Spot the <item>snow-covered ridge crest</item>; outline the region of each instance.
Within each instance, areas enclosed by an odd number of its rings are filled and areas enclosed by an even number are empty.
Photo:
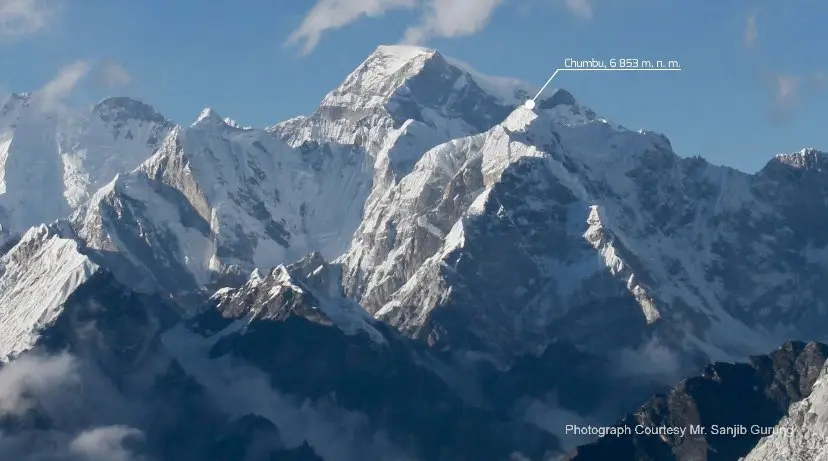
[[[781,164],[789,166],[796,169],[808,169],[819,170],[828,167],[828,154],[813,148],[806,148],[794,153],[787,153],[777,154],[771,162],[775,161]]]
[[[98,270],[98,266],[81,253],[75,240],[60,235],[56,228],[41,225],[28,230],[17,244],[0,259],[0,327],[0,361],[6,361],[11,357],[32,347],[38,337],[38,331],[49,325],[62,313],[63,305],[72,293]]]
[[[510,80],[488,79],[431,49],[403,46],[380,46],[337,87],[324,98],[318,110],[308,117],[296,117],[267,130],[294,147],[309,148],[326,144],[353,145],[363,166],[363,181],[371,183],[371,194],[359,207],[364,209],[368,228],[373,219],[369,214],[388,193],[388,189],[409,175],[423,155],[434,147],[450,141],[480,134],[499,124],[529,96],[527,85]],[[424,166],[418,174],[429,174]]]
[[[336,88],[325,96],[316,112],[308,117],[298,117],[272,127],[268,130],[295,146],[310,141],[360,145],[375,159],[390,148],[386,140],[399,137],[398,130],[408,123],[408,130],[418,130],[420,140],[411,150],[423,152],[440,143],[448,140],[482,132],[499,123],[530,94],[531,85],[512,80],[484,76],[469,67],[428,48],[398,45],[379,47]],[[396,143],[397,148],[404,148],[404,143]],[[411,127],[412,122],[423,127]],[[401,171],[398,178],[409,171]]]
[[[353,302],[328,291],[329,283],[336,280],[325,280],[325,273],[331,269],[319,253],[313,253],[293,264],[280,264],[266,274],[262,274],[258,269],[253,271],[245,284],[238,288],[224,288],[219,290],[210,298],[211,306],[226,318],[233,319],[243,318],[250,322],[261,320],[271,320],[282,321],[291,316],[300,316],[312,322],[335,326],[347,334],[365,333],[374,341],[380,344],[387,342],[383,334],[373,326],[374,321],[366,312]]]
[[[36,104],[29,104],[30,96],[16,94],[2,107],[0,118],[0,209],[6,210],[0,216],[0,224],[6,232],[21,234],[30,226],[47,223],[66,216],[118,173],[131,171],[152,154],[174,125],[149,106],[131,98],[117,97],[103,99],[89,108],[81,109],[64,108],[59,111],[46,112]]]
[[[131,120],[138,120],[146,122],[153,122],[161,124],[171,124],[167,120],[150,105],[144,102],[128,97],[109,97],[101,100],[94,105],[93,112],[99,115],[102,120],[106,121],[125,122]]]
[[[358,298],[368,310],[388,312],[390,308],[383,306],[389,295],[402,286],[432,254],[449,252],[451,245],[441,242],[449,235],[462,234],[463,225],[458,221],[464,214],[476,214],[491,198],[489,192],[509,166],[527,158],[541,159],[550,156],[545,150],[557,143],[553,126],[569,126],[586,123],[606,123],[577,104],[569,93],[561,91],[552,94],[536,112],[521,105],[512,111],[506,119],[486,132],[453,140],[437,146],[424,153],[410,173],[375,202],[370,203],[362,223],[353,240],[350,251],[342,260],[345,264],[345,288],[349,295]]]
[[[783,174],[768,180],[675,155],[666,136],[646,131],[632,131],[598,116],[562,91],[531,109],[519,107],[486,133],[444,143],[427,152],[410,173],[367,210],[364,221],[343,261],[345,290],[365,307],[415,337],[441,338],[467,337],[473,323],[476,337],[464,346],[542,347],[549,334],[569,336],[583,346],[633,344],[648,331],[661,331],[664,340],[681,349],[705,348],[707,343],[717,343],[704,351],[719,359],[724,350],[737,354],[757,352],[782,338],[779,332],[764,334],[749,327],[784,314],[786,308],[749,309],[766,296],[781,296],[779,305],[794,300],[783,280],[802,269],[792,266],[776,267],[785,277],[768,276],[753,295],[733,294],[724,261],[736,261],[735,252],[758,263],[774,252],[782,236],[754,241],[748,249],[736,236],[739,227],[777,229],[768,222],[780,219],[774,208],[788,208],[803,184],[791,183]],[[582,336],[564,325],[577,320],[591,325]],[[623,333],[614,329],[612,322],[627,324]],[[614,320],[597,313],[611,308]],[[738,339],[725,331],[742,331]],[[812,227],[797,225],[803,234]],[[814,157],[812,151],[799,156]]]
[[[405,81],[415,75],[422,70],[428,60],[438,53],[434,50],[410,46],[379,46],[374,53],[352,72],[339,87],[326,95],[321,104],[322,107],[348,107],[354,110],[368,110],[379,107],[384,107],[392,96],[403,86]]]
[[[205,107],[200,113],[191,126],[194,127],[200,125],[207,125],[226,126],[234,128],[238,128],[238,126],[235,122],[229,123],[230,119],[226,119],[221,116],[211,107]]]
[[[367,109],[386,105],[394,96],[403,96],[413,88],[406,88],[406,82],[416,77],[423,72],[427,73],[440,68],[454,70],[449,74],[442,74],[453,81],[453,90],[461,91],[468,85],[474,85],[503,105],[516,106],[538,89],[533,85],[511,78],[489,76],[475,70],[467,64],[453,58],[444,56],[434,49],[404,45],[381,45],[369,57],[346,78],[342,85],[330,93],[323,99],[322,106],[348,106],[360,109]]]
[[[362,207],[371,187],[370,172],[354,147],[326,144],[293,148],[263,130],[243,129],[228,123],[213,110],[207,108],[190,127],[174,127],[153,155],[132,172],[119,176],[72,216],[71,220],[78,236],[88,248],[121,269],[114,271],[118,280],[136,290],[135,283],[171,294],[211,289],[213,283],[226,276],[236,277],[255,268],[263,270],[298,259],[312,251],[319,251],[324,257],[333,259],[343,253],[360,220]]]

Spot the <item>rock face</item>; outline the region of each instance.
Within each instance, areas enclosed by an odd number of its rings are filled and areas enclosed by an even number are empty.
[[[826,414],[828,406],[828,371],[824,367],[822,373],[814,385],[810,395],[790,407],[788,413],[772,430],[767,431],[762,435],[766,435],[750,453],[745,457],[744,461],[772,460],[779,459],[789,461],[823,461],[828,459],[828,428]]]
[[[616,433],[605,436],[593,444],[579,447],[573,461],[603,460],[610,459],[621,461],[703,460],[716,461],[737,461],[749,453],[761,438],[769,433],[790,408],[796,420],[811,398],[818,399],[822,381],[817,381],[823,369],[828,351],[828,346],[818,343],[789,342],[769,355],[752,357],[749,363],[741,364],[717,363],[707,367],[701,376],[687,379],[666,393],[652,398],[633,414],[627,416],[615,427]],[[780,453],[779,436],[775,441],[763,440],[747,459],[765,460],[782,459],[816,459],[813,452],[810,458],[759,456]],[[685,429],[685,433],[665,434],[656,432],[662,428]],[[702,427],[705,433],[690,434],[690,427]],[[802,444],[802,454],[807,453],[806,445]],[[789,424],[790,418],[781,424]],[[648,429],[652,434],[643,434]]]

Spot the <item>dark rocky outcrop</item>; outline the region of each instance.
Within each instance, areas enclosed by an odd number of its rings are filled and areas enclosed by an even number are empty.
[[[665,394],[656,395],[634,413],[623,418],[616,428],[626,428],[633,433],[626,435],[608,435],[591,444],[579,447],[571,461],[687,461],[696,460],[719,461],[737,461],[751,450],[763,435],[752,434],[751,426],[766,428],[776,425],[786,413],[790,405],[808,396],[823,367],[828,351],[828,346],[820,343],[788,342],[771,354],[752,357],[748,363],[716,363],[708,366],[700,376],[687,379]],[[635,428],[674,428],[689,428],[685,435],[638,435]],[[690,426],[701,426],[706,434],[689,434]],[[747,433],[720,431],[715,428],[735,428]]]

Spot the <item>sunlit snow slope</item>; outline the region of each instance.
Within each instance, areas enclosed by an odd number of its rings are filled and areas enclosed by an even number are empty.
[[[12,94],[6,101],[0,101],[0,225],[7,234],[21,234],[30,226],[46,223],[65,216],[86,200],[96,190],[111,180],[115,174],[132,170],[153,153],[173,125],[147,105],[128,98],[107,98],[86,111],[44,106],[39,100],[37,94]]]

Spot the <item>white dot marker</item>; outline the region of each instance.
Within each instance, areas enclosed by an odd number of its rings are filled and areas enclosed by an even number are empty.
[[[524,104],[527,109],[532,110],[535,108],[535,101],[532,99],[527,99]]]

